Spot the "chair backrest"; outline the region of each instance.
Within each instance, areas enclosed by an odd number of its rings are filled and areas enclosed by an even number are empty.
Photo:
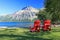
[[[51,20],[44,20],[44,24],[51,25]]]
[[[40,20],[35,20],[34,23],[34,25],[37,25],[35,24],[40,25],[41,20],[40,22]]]

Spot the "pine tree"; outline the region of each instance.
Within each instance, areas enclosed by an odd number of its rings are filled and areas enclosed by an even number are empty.
[[[52,19],[52,22],[56,22],[60,21],[60,0],[46,0],[45,3],[46,12],[50,14],[51,16],[52,13],[52,16],[50,17],[52,17],[51,21]]]

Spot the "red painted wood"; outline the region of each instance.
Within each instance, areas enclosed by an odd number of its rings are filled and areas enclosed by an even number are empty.
[[[43,29],[44,31],[51,30],[50,24],[51,26],[51,20],[44,20],[44,24]]]
[[[34,23],[34,27],[30,29],[32,30],[30,31],[38,31],[39,33],[40,29],[40,20],[35,20]]]

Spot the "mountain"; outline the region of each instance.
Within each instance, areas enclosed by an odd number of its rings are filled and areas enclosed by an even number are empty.
[[[1,20],[0,21],[19,21],[23,22],[28,21],[32,21],[37,18],[36,14],[40,11],[39,10],[33,7],[30,6],[22,8],[22,10],[20,10],[12,14],[9,14],[5,16],[1,16],[0,18]],[[1,17],[2,17],[2,18],[1,19]]]

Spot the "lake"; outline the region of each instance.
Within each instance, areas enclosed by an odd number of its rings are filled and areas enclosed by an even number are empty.
[[[32,23],[34,22],[0,22],[0,27],[28,27],[34,24]]]

